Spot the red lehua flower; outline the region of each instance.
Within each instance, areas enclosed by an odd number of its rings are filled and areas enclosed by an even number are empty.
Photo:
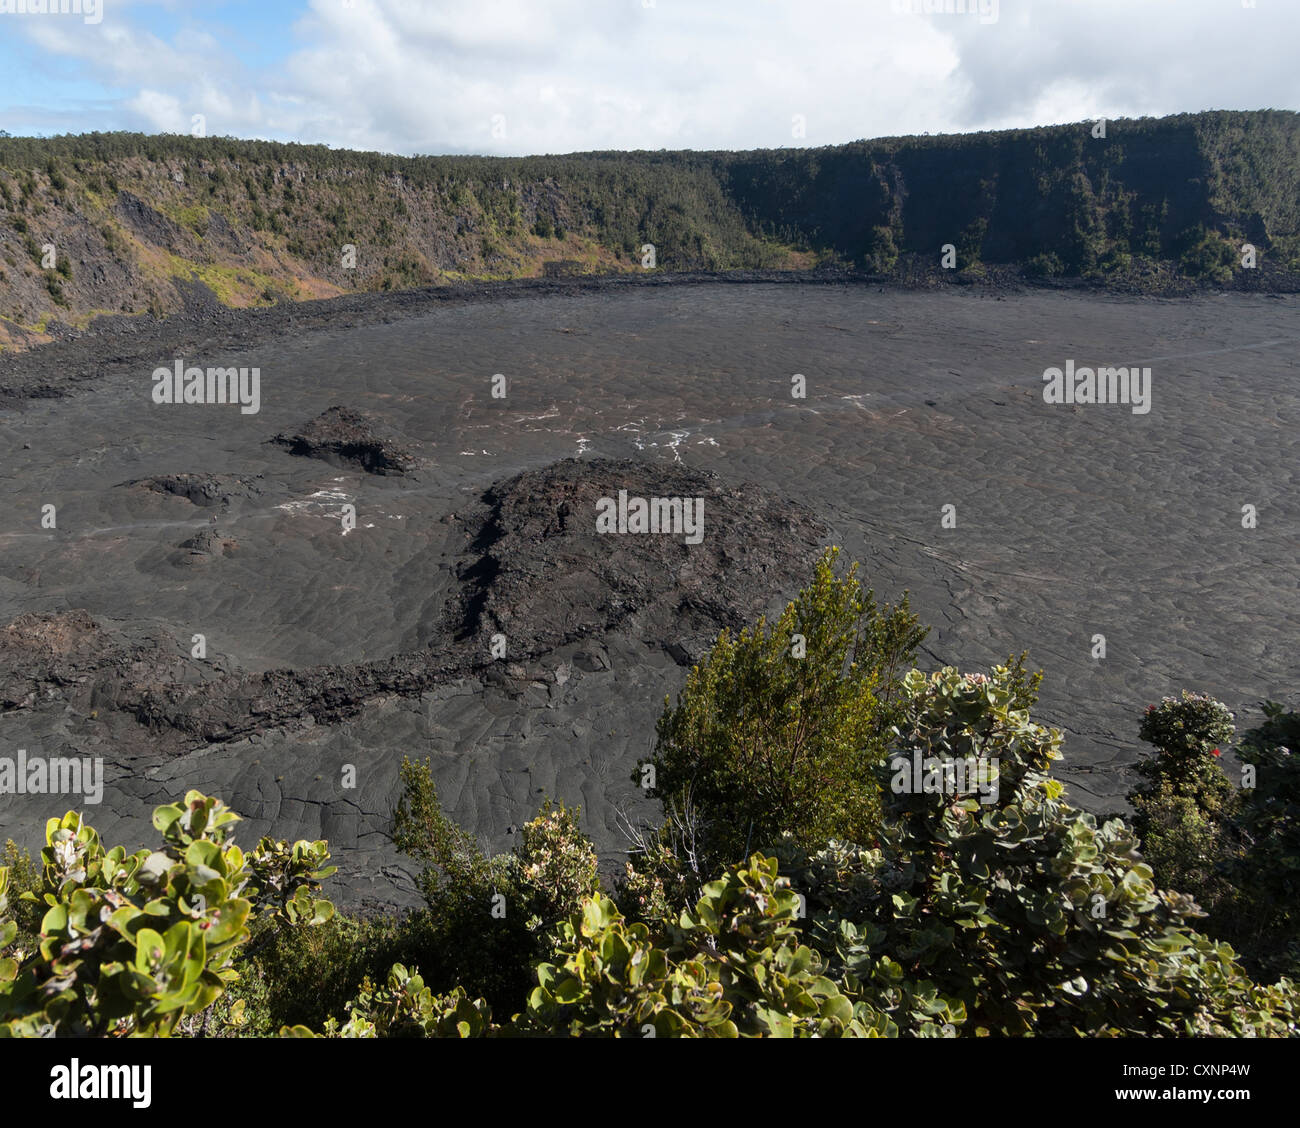
[[[1219,749],[1215,748],[1212,753],[1215,757],[1219,757],[1221,754]]]

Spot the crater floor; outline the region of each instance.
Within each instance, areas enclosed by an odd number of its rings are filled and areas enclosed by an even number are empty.
[[[923,662],[979,668],[1024,649],[1046,673],[1038,715],[1067,732],[1061,774],[1074,801],[1094,811],[1119,809],[1140,749],[1135,730],[1145,704],[1185,687],[1214,693],[1250,724],[1260,698],[1294,699],[1300,612],[1296,300],[1238,295],[1169,301],[1080,295],[881,292],[865,287],[704,284],[446,305],[388,323],[306,329],[259,344],[185,341],[185,364],[259,367],[261,406],[153,404],[151,373],[179,356],[166,334],[106,340],[92,365],[85,346],[38,351],[8,363],[43,391],[0,410],[0,629],[0,732],[0,754],[103,756],[106,788],[92,819],[109,843],[145,844],[151,807],[194,787],[220,795],[249,820],[240,836],[329,837],[341,869],[334,888],[342,903],[403,901],[412,886],[386,838],[403,756],[431,757],[444,806],[491,849],[503,849],[546,795],[583,804],[584,825],[608,860],[625,847],[616,812],[651,816],[630,775],[653,744],[655,720],[713,631],[777,608],[800,587],[821,544],[840,543],[881,599],[910,588],[914,609],[932,628]],[[594,498],[643,493],[705,496],[705,540],[697,547],[594,534]],[[1067,364],[1151,367],[1151,409],[1044,403],[1043,371]],[[0,795],[0,835],[37,847],[46,817],[81,804],[70,796]],[[310,426],[341,406],[346,434]],[[492,661],[486,638],[505,635],[506,660]]]

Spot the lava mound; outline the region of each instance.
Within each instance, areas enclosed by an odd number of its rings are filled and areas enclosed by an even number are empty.
[[[374,475],[403,475],[416,469],[419,464],[414,454],[400,444],[394,435],[383,433],[380,424],[359,412],[342,406],[333,406],[306,424],[294,435],[278,434],[268,441],[284,448],[292,455],[319,459],[338,466],[357,468]]]
[[[611,630],[627,630],[684,662],[696,658],[724,627],[735,630],[751,623],[774,599],[806,584],[815,558],[830,532],[807,508],[758,488],[725,485],[715,476],[680,465],[605,459],[568,459],[494,484],[482,496],[482,509],[465,518],[472,540],[467,561],[458,571],[463,588],[448,631],[459,640],[504,634],[511,655],[532,656]],[[654,524],[659,531],[631,531]]]
[[[106,630],[82,608],[63,612],[25,613],[0,630],[0,710],[71,704],[81,708],[114,700],[124,688],[147,682],[165,682],[176,676],[175,648],[157,628],[143,627],[120,636]]]
[[[723,628],[740,629],[804,585],[829,531],[808,509],[768,491],[723,484],[717,477],[676,465],[630,461],[569,459],[492,484],[472,511],[460,515],[470,539],[457,568],[460,590],[449,599],[426,647],[356,664],[240,673],[215,662],[193,664],[160,624],[125,624],[108,630],[83,611],[24,615],[0,631],[0,710],[42,709],[95,715],[120,752],[164,756],[305,721],[330,725],[357,715],[371,699],[414,695],[462,678],[535,680],[527,664],[571,643],[590,644],[594,656],[619,638],[665,651],[684,666],[698,660]],[[174,565],[205,567],[238,550],[235,539],[214,526],[185,540]],[[489,645],[493,634],[504,634],[510,665],[497,663]],[[590,668],[608,668],[594,658]]]
[[[215,528],[209,528],[182,542],[178,547],[181,551],[172,555],[171,561],[174,565],[185,567],[203,566],[220,557],[230,556],[238,547],[238,541],[232,536]]]
[[[134,480],[123,484],[130,486],[138,486],[157,492],[182,497],[199,506],[210,506],[220,503],[228,505],[233,498],[251,498],[260,495],[262,491],[256,480],[230,474],[182,473]]]

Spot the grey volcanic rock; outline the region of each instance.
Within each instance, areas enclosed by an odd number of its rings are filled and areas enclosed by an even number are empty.
[[[31,613],[22,615],[0,630],[0,712],[28,709],[71,709],[78,712],[129,707],[144,686],[181,679],[183,672],[177,649],[157,630],[136,631],[134,638],[122,637],[105,628],[82,608],[63,613]]]
[[[469,283],[394,292],[344,294],[340,297],[246,309],[206,307],[202,313],[187,307],[161,320],[150,315],[101,315],[84,330],[67,327],[56,342],[28,352],[0,352],[0,409],[10,403],[73,396],[108,377],[157,363],[159,355],[183,355],[212,347],[217,339],[222,349],[271,347],[296,334],[390,324],[457,307],[588,294],[610,294],[675,288],[759,284],[770,285],[881,288],[885,279],[831,266],[808,271],[661,272]],[[1024,288],[1018,279],[1012,286],[991,270],[992,289],[1017,293]],[[20,338],[26,335],[20,327],[11,324],[10,331]]]
[[[800,505],[826,523],[882,601],[910,590],[913,610],[931,627],[919,664],[981,669],[1024,649],[1047,673],[1035,717],[1067,733],[1059,775],[1072,801],[1097,814],[1119,809],[1144,749],[1135,732],[1145,704],[1188,687],[1218,696],[1250,727],[1260,699],[1293,700],[1300,601],[1293,565],[1300,508],[1295,300],[1232,294],[1169,302],[1075,293],[902,292],[852,283],[749,285],[652,277],[361,296],[191,320],[138,318],[0,362],[0,435],[8,452],[0,542],[0,750],[104,756],[104,801],[88,813],[107,843],[155,844],[149,812],[195,788],[221,797],[245,818],[238,839],[327,837],[341,870],[330,891],[340,904],[418,900],[389,839],[403,757],[429,758],[445,811],[491,850],[507,850],[547,796],[582,806],[582,827],[612,865],[627,846],[619,813],[658,818],[631,774],[655,743],[655,723],[710,629],[778,609],[802,587]],[[379,475],[266,444],[340,402],[388,423],[432,456],[417,474]],[[622,487],[639,496],[704,495],[708,577],[693,576],[679,537],[596,536],[590,505]],[[258,414],[152,405],[150,372],[179,355],[275,372]],[[1153,366],[1151,411],[1044,403],[1042,372],[1067,361]],[[0,836],[39,849],[45,819],[81,805],[77,796],[0,795]],[[229,554],[179,546],[209,531],[239,542]],[[509,399],[493,400],[478,373],[510,372]],[[507,634],[506,660],[490,659],[494,631]],[[792,398],[790,374],[807,374],[807,399]],[[725,494],[749,481],[727,525]],[[39,524],[46,503],[58,506],[57,530]],[[1258,528],[1241,526],[1245,503],[1259,507]],[[340,506],[355,505],[356,528],[341,528]],[[191,656],[194,635],[206,636],[206,659]]]
[[[717,475],[677,464],[661,465],[606,459],[568,459],[539,471],[527,471],[489,489],[484,495],[485,510],[464,520],[480,556],[460,573],[465,584],[456,634],[460,638],[505,634],[510,654],[540,655],[573,641],[635,624],[638,636],[669,651],[699,655],[724,627],[734,631],[747,624],[771,596],[775,578],[803,579],[829,530],[808,509],[756,488],[741,489],[723,484]],[[688,544],[683,534],[602,534],[595,531],[598,500],[616,500],[620,491],[639,498],[702,499],[703,534],[699,544]]]
[[[180,552],[171,557],[174,565],[189,567],[205,565],[220,557],[231,555],[238,547],[237,539],[214,528],[203,530],[179,544]]]
[[[210,245],[214,245],[223,249],[244,253],[248,248],[246,239],[229,222],[219,211],[210,210],[208,214],[206,239]]]
[[[8,710],[33,706],[46,695],[75,685],[87,672],[97,668],[112,645],[94,620],[85,610],[75,610],[64,614],[45,614],[31,613],[20,616],[0,631],[0,709]]]
[[[418,467],[418,461],[412,452],[403,448],[394,437],[380,432],[380,424],[357,411],[341,406],[332,406],[292,435],[279,433],[270,441],[297,456],[319,459],[335,465],[358,468],[370,474],[383,475],[405,475]]]
[[[133,233],[146,242],[173,251],[185,245],[189,242],[183,230],[175,223],[130,192],[123,190],[119,194],[114,211]]]
[[[138,486],[160,493],[183,497],[198,506],[210,506],[220,503],[229,504],[233,498],[255,498],[263,492],[257,480],[229,474],[180,473],[182,474],[163,475],[130,481],[124,484],[128,486]]]
[[[333,724],[358,716],[368,703],[380,697],[417,697],[437,686],[471,676],[519,698],[530,684],[545,688],[547,673],[537,662],[570,643],[585,639],[571,665],[590,674],[610,668],[608,652],[599,639],[616,631],[682,662],[700,655],[723,628],[738,629],[763,611],[775,589],[787,589],[803,581],[828,531],[806,508],[755,488],[725,487],[715,475],[683,467],[633,461],[568,459],[491,486],[482,496],[482,509],[465,520],[472,537],[456,569],[464,588],[448,603],[427,647],[375,661],[266,671],[215,673],[197,680],[167,642],[133,643],[106,630],[83,610],[64,616],[22,616],[0,634],[0,706],[20,709],[59,698],[85,709],[85,683],[107,686],[106,707],[139,723],[136,733],[117,724],[115,740],[132,754],[177,753],[258,736],[276,727]],[[598,535],[595,530],[596,500],[624,489],[644,497],[704,497],[703,542],[691,545],[669,535]],[[234,553],[239,542],[216,528],[205,528],[183,542],[171,562],[191,568]],[[509,663],[498,663],[490,653],[490,635],[506,633]],[[556,659],[548,679],[560,686],[569,680],[568,667]]]

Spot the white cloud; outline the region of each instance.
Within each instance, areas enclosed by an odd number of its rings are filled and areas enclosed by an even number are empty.
[[[996,24],[956,14],[897,14],[886,0],[658,0],[485,0],[311,0],[297,21],[289,56],[274,70],[252,70],[222,43],[220,30],[184,30],[167,43],[135,26],[132,5],[110,6],[97,29],[55,19],[25,29],[33,46],[105,85],[118,96],[118,127],[186,131],[193,113],[205,114],[209,133],[283,138],[403,152],[532,153],[614,148],[742,148],[827,144],[880,135],[1010,127],[1100,116],[1134,116],[1210,108],[1300,108],[1300,77],[1287,52],[1300,36],[1300,4],[1261,0],[1256,10],[1223,0],[1000,0]],[[792,137],[792,116],[806,118],[806,137]]]
[[[146,89],[138,92],[128,103],[131,109],[150,124],[150,132],[182,132],[188,121],[178,98],[173,95],[155,90]]]

